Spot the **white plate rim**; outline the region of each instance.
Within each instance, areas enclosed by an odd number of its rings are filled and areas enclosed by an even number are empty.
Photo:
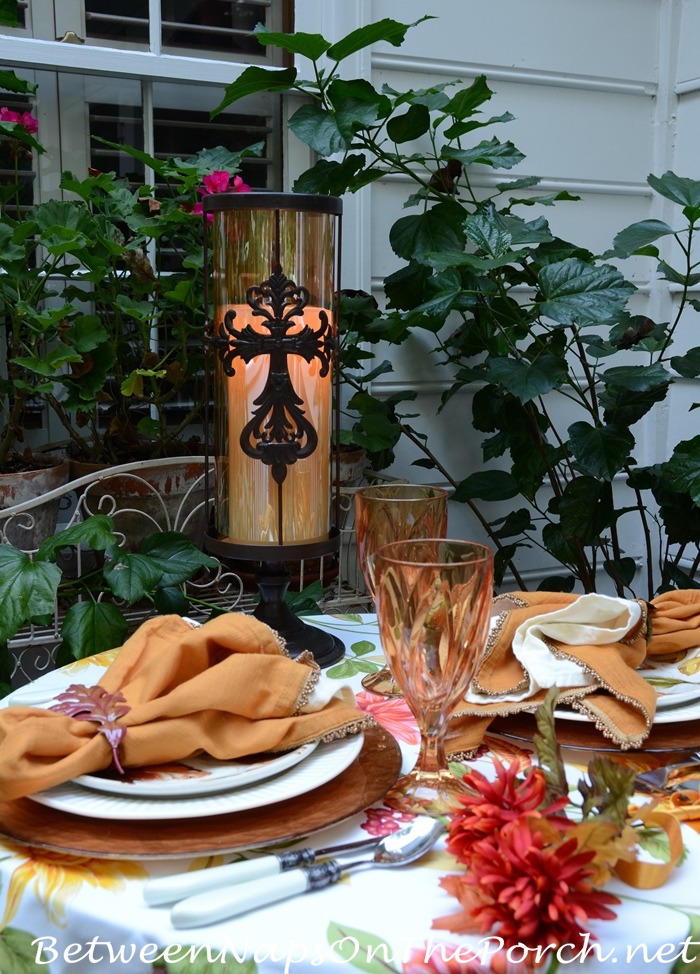
[[[668,707],[655,714],[653,724],[680,723],[700,719],[700,702],[693,704],[679,704],[675,707]],[[592,721],[591,717],[579,711],[556,708],[553,713],[556,719],[579,722]]]
[[[210,794],[245,787],[283,772],[309,757],[318,745],[319,741],[312,741],[265,761],[252,764],[218,761],[205,755],[167,763],[179,764],[196,769],[198,764],[206,765],[211,761],[222,773],[213,778],[182,778],[121,780],[117,778],[105,778],[98,775],[82,775],[72,779],[73,783],[92,790],[128,797],[144,797],[159,798]]]
[[[62,811],[91,818],[129,820],[189,819],[249,810],[293,798],[321,786],[344,772],[360,753],[365,735],[359,733],[332,742],[320,745],[308,758],[276,777],[264,780],[245,788],[212,794],[178,799],[129,798],[100,792],[94,792],[70,782],[27,796],[31,800]]]

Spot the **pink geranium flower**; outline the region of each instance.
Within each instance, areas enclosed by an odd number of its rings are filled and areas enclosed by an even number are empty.
[[[251,187],[243,181],[241,176],[237,175],[232,178],[230,174],[226,171],[220,171],[216,170],[203,178],[203,186],[196,191],[203,197],[215,193],[225,192],[229,191],[242,193],[243,192],[251,192]],[[202,202],[200,201],[194,205],[192,212],[196,214],[202,214],[203,210]],[[213,219],[213,214],[207,214],[207,221],[211,223]]]
[[[420,740],[420,736],[415,718],[403,697],[384,698],[372,693],[358,692],[356,696],[357,705],[364,713],[373,716],[375,720],[397,739],[413,745],[418,744]]]
[[[0,122],[22,125],[27,133],[31,135],[36,134],[38,130],[38,120],[28,112],[19,113],[6,107],[0,107]]]

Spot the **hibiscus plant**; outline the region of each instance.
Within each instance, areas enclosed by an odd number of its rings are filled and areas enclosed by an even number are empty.
[[[700,553],[700,436],[671,445],[660,463],[641,468],[633,456],[639,435],[636,423],[664,403],[675,378],[700,376],[700,348],[684,335],[678,356],[670,350],[679,330],[692,327],[693,312],[700,309],[690,290],[700,278],[692,244],[700,219],[700,181],[670,173],[649,177],[650,188],[679,207],[676,223],[645,219],[621,231],[603,255],[556,237],[542,213],[527,219],[527,210],[579,199],[566,192],[538,194],[536,177],[506,179],[487,188],[474,184],[475,167],[510,171],[525,158],[514,144],[484,133],[511,120],[509,112],[490,117],[481,113],[492,95],[484,76],[467,85],[457,80],[418,90],[376,89],[369,80],[341,78],[339,64],[377,41],[401,45],[409,25],[387,19],[360,28],[333,44],[320,34],[282,34],[256,26],[257,39],[309,60],[312,78],[301,79],[296,68],[248,68],[228,88],[217,112],[255,91],[297,91],[305,100],[289,120],[290,130],[320,158],[294,182],[294,191],[337,195],[358,191],[380,178],[396,173],[414,184],[403,215],[390,227],[389,244],[402,265],[384,280],[384,310],[354,299],[353,340],[368,349],[382,342],[399,345],[421,332],[432,336],[435,376],[447,383],[440,409],[450,406],[452,424],[465,386],[475,391],[464,424],[480,434],[484,468],[466,476],[452,469],[405,409],[416,394],[410,387],[387,400],[372,396],[366,378],[392,369],[388,359],[370,373],[358,357],[358,394],[348,405],[358,409],[360,432],[365,416],[389,433],[409,438],[418,454],[415,464],[438,472],[454,489],[453,500],[469,505],[495,549],[498,582],[508,569],[520,588],[528,588],[519,568],[524,548],[542,549],[553,568],[539,588],[594,591],[601,582],[601,568],[617,595],[640,594],[647,598],[670,587],[696,587]],[[617,267],[631,255],[653,258],[660,276],[679,291],[672,320],[658,323],[629,309],[636,288]],[[625,529],[643,538],[642,571],[621,540]],[[656,244],[660,239],[676,245],[677,260]]]

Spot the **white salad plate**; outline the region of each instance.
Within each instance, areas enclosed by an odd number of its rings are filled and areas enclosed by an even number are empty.
[[[97,791],[128,797],[177,798],[208,794],[244,787],[284,772],[310,756],[318,745],[318,741],[305,744],[293,750],[256,760],[217,760],[205,755],[146,768],[127,768],[124,777],[112,770],[107,774],[93,774],[77,776],[72,783]]]
[[[92,791],[71,781],[28,797],[33,801],[66,812],[91,818],[126,820],[164,820],[194,818],[224,814],[258,808],[293,798],[322,786],[345,771],[360,753],[364,739],[362,733],[321,745],[303,761],[276,776],[245,787],[208,795],[194,795],[180,799],[143,797],[126,797]]]

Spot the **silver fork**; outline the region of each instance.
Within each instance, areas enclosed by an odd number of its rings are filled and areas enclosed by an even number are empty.
[[[636,789],[644,792],[663,791],[667,786],[669,777],[673,771],[700,766],[700,752],[696,752],[685,760],[681,762],[644,772],[637,775],[634,781],[634,785]]]

